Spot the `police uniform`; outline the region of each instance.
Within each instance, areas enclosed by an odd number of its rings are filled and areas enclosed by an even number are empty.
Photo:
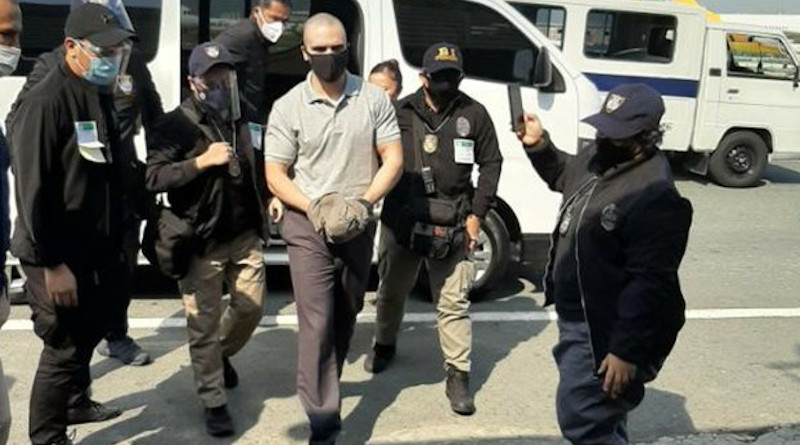
[[[430,278],[431,290],[437,305],[439,338],[449,376],[454,371],[464,378],[470,371],[471,331],[468,294],[474,278],[474,267],[467,254],[463,225],[469,213],[483,219],[492,205],[501,171],[502,159],[492,121],[484,107],[464,93],[458,93],[454,99],[437,113],[431,110],[425,101],[424,93],[422,89],[397,103],[397,111],[404,150],[404,173],[398,184],[386,197],[381,217],[382,226],[379,250],[379,267],[380,283],[377,299],[377,317],[374,354],[367,362],[367,371],[381,372],[381,359],[391,360],[404,311],[405,300],[414,285],[421,263],[425,262]],[[427,255],[415,246],[421,238],[419,203],[425,203],[428,197],[453,203],[457,209],[456,227],[448,227],[440,230],[454,231],[443,251]],[[446,69],[461,70],[460,52],[452,44],[436,44],[425,53],[424,72],[430,74]],[[477,188],[473,187],[471,179],[474,164],[479,165],[480,173]]]
[[[558,314],[559,342],[553,350],[560,377],[556,397],[557,416],[563,434],[572,444],[624,444],[628,441],[626,423],[627,413],[636,407],[644,397],[644,383],[654,379],[671,350],[684,323],[685,302],[681,292],[677,272],[686,248],[693,207],[676,190],[667,158],[654,146],[644,147],[638,154],[602,138],[574,156],[557,150],[546,133],[536,146],[526,148],[532,164],[549,187],[564,196],[544,278],[546,304],[554,304]],[[659,94],[645,85],[621,85],[610,92],[601,112],[585,119],[606,138],[622,142],[657,129],[665,108]],[[636,366],[636,375],[624,391],[612,398],[603,390],[604,376],[597,373],[609,353]]]
[[[12,253],[19,258],[27,277],[25,292],[32,309],[35,333],[45,342],[31,394],[30,435],[33,444],[63,443],[65,439],[66,424],[71,423],[68,413],[76,401],[69,399],[77,394],[84,394],[90,383],[89,364],[93,349],[106,332],[110,300],[106,296],[114,293],[122,274],[121,240],[122,198],[116,168],[120,147],[119,131],[114,122],[112,96],[100,94],[98,87],[70,72],[63,59],[47,76],[28,93],[10,130],[13,135],[12,154],[18,214],[11,246]],[[107,9],[96,4],[87,4],[73,11],[67,19],[66,36],[78,39],[103,39],[96,44],[114,46],[133,36],[132,32],[122,29]],[[45,268],[67,265],[77,281],[78,306],[71,308],[56,306],[48,294],[45,278]]]

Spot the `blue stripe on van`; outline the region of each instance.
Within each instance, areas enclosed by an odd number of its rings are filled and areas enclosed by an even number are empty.
[[[699,89],[699,82],[692,80],[669,79],[649,77],[615,75],[588,73],[584,73],[596,86],[601,92],[607,92],[622,84],[631,83],[643,83],[649,85],[664,96],[668,96],[690,98],[697,98]]]

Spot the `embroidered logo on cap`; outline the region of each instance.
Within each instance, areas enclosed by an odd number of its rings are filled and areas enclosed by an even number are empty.
[[[611,114],[615,112],[623,105],[626,100],[626,98],[617,94],[610,94],[607,100],[605,105],[605,109],[606,113]]]
[[[454,48],[446,47],[440,47],[436,56],[435,57],[435,61],[445,61],[458,62],[457,54]]]
[[[205,49],[206,54],[210,57],[213,58],[218,58],[219,56],[219,47],[215,46],[210,46]]]

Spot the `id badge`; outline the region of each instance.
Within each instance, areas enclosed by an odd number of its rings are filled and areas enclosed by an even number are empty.
[[[474,141],[469,139],[453,139],[454,151],[454,159],[457,164],[467,164],[471,165],[475,163],[474,148]]]
[[[260,151],[262,150],[263,132],[263,126],[253,122],[249,122],[248,127],[249,131],[252,145],[255,150]]]
[[[99,139],[96,121],[78,121],[74,123],[77,142],[80,154],[83,158],[91,162],[98,163],[107,163],[111,161],[107,159],[103,149],[105,146]]]

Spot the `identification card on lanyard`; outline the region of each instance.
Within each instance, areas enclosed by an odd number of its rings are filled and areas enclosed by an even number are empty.
[[[109,163],[111,159],[107,159],[103,149],[106,145],[99,141],[97,126],[96,121],[76,121],[74,125],[76,133],[76,137],[80,155],[85,159],[91,162],[98,163]]]
[[[474,141],[469,139],[453,139],[454,151],[454,159],[457,164],[474,164],[475,160],[474,149]]]
[[[259,124],[253,122],[249,122],[248,127],[253,148],[258,151],[262,151],[263,139],[263,126]]]

